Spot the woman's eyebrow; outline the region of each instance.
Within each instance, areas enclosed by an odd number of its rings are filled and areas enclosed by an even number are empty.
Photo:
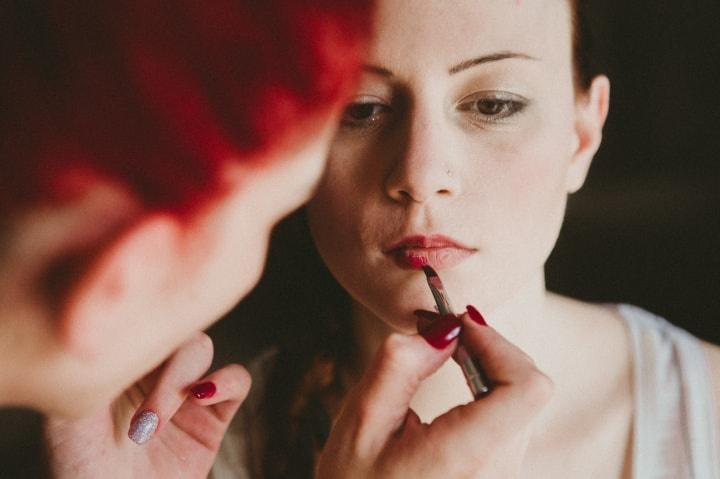
[[[490,54],[464,61],[452,67],[448,71],[450,75],[452,75],[475,66],[487,63],[508,59],[513,59],[515,58],[531,60],[538,60],[538,59],[527,54],[508,51],[503,51]]]
[[[364,64],[361,69],[365,72],[379,75],[385,77],[390,77],[394,76],[393,72],[386,68],[374,65]]]
[[[448,72],[451,76],[465,70],[482,64],[499,61],[507,59],[513,59],[540,60],[537,58],[523,53],[504,51],[490,54],[464,61],[450,68]],[[389,69],[376,65],[366,64],[361,67],[365,72],[389,78],[394,76],[394,73]]]

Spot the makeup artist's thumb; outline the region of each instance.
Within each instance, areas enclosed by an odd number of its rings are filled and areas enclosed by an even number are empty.
[[[370,444],[380,449],[392,434],[396,432],[404,423],[408,415],[410,402],[421,382],[437,370],[451,355],[454,351],[461,328],[461,321],[453,316],[447,316],[436,321],[422,330],[420,335],[392,334],[384,341],[367,373],[353,391],[340,419],[356,422],[364,437],[358,438],[360,443]]]

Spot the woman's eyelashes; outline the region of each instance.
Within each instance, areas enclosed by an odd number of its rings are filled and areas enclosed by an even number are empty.
[[[471,124],[482,127],[509,123],[513,117],[521,114],[530,103],[528,99],[519,95],[504,91],[484,91],[473,93],[462,98],[455,106],[456,110],[468,116]],[[394,101],[389,103],[377,97],[371,96],[359,96],[346,106],[341,121],[341,127],[349,132],[370,133],[380,129],[389,127],[393,118],[398,119],[401,112],[407,112],[408,108],[403,108]]]
[[[359,97],[347,106],[342,114],[341,125],[343,128],[355,130],[373,130],[379,127],[387,121],[387,117],[392,113],[392,107],[376,97]]]
[[[486,91],[474,93],[465,97],[458,102],[456,108],[460,111],[469,115],[472,123],[489,124],[496,124],[508,121],[512,117],[521,113],[528,106],[529,102],[527,99],[519,95],[502,91]]]

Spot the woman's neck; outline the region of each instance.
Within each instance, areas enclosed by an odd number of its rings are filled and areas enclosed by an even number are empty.
[[[540,369],[550,376],[557,384],[572,381],[577,372],[568,367],[566,354],[577,342],[579,337],[587,335],[586,325],[579,325],[573,318],[568,301],[545,291],[544,275],[541,271],[511,298],[492,310],[481,311],[489,324],[533,358]],[[472,399],[459,367],[453,361],[449,361],[422,384],[411,405],[423,421],[429,421],[450,408],[467,402]],[[362,305],[354,303],[355,330],[363,364],[368,364],[383,340],[393,329]]]

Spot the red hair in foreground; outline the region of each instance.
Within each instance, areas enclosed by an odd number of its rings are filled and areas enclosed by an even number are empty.
[[[267,2],[220,0],[202,2],[149,0],[100,2],[26,1],[4,1],[0,7],[0,119],[0,213],[5,214],[26,208],[40,201],[62,200],[98,176],[121,183],[149,207],[181,210],[217,192],[219,167],[223,162],[261,157],[297,129],[306,120],[340,101],[358,67],[369,28],[371,2],[354,0],[276,0]]]

